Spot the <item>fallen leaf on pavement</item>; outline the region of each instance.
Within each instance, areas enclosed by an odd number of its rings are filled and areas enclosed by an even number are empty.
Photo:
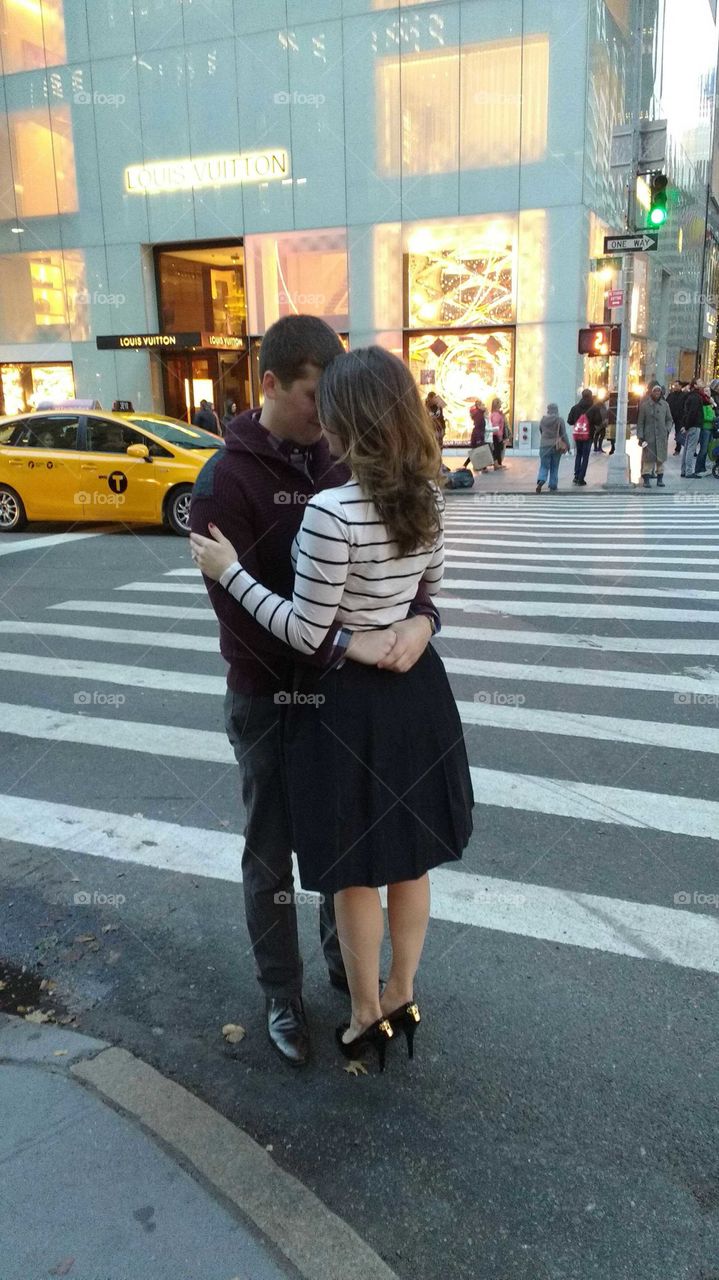
[[[48,1272],[52,1276],[63,1276],[67,1275],[73,1266],[75,1261],[74,1257],[66,1259]]]
[[[365,1075],[369,1074],[363,1062],[351,1060],[344,1068],[345,1072],[354,1076]]]
[[[227,1023],[223,1026],[222,1033],[228,1043],[233,1044],[238,1043],[245,1037],[245,1028],[238,1024]]]
[[[25,1015],[25,1020],[32,1023],[40,1024],[50,1022],[54,1020],[52,1013],[45,1012],[41,1010],[34,1010],[33,1012]]]
[[[40,989],[43,990],[52,991],[57,988],[57,984],[55,980],[49,979],[43,979],[40,984]]]
[[[56,1050],[53,1052],[53,1056],[67,1056],[68,1052],[67,1050]]]
[[[87,933],[75,937],[73,941],[77,944],[83,944],[92,942],[96,941],[95,935],[91,933]]]
[[[102,927],[102,933],[105,934],[118,930],[119,926],[118,924],[107,924]]]

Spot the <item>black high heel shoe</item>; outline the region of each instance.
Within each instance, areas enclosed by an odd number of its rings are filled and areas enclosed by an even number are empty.
[[[412,1059],[414,1055],[414,1037],[416,1029],[421,1020],[421,1015],[418,1005],[413,1001],[401,1006],[386,1017],[393,1030],[403,1031],[406,1037],[408,1052],[408,1058]]]
[[[394,1035],[393,1029],[388,1019],[382,1017],[372,1024],[362,1033],[349,1042],[345,1042],[342,1037],[349,1027],[349,1022],[336,1028],[335,1036],[339,1049],[346,1058],[355,1060],[360,1052],[371,1047],[376,1050],[378,1056],[380,1073],[384,1071],[387,1045]]]

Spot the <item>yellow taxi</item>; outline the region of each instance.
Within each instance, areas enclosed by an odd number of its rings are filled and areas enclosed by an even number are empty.
[[[190,502],[194,481],[205,462],[224,443],[219,436],[166,416],[140,412],[118,413],[73,408],[43,411],[0,419],[0,532],[18,531],[30,521],[65,521],[164,524],[179,535],[188,535]]]

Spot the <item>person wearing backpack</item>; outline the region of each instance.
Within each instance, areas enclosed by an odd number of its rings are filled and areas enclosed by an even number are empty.
[[[572,427],[572,433],[575,446],[575,465],[573,483],[579,486],[586,486],[586,473],[591,450],[594,431],[601,421],[601,416],[594,405],[594,399],[590,388],[585,388],[582,392],[580,399],[570,410],[567,419],[568,425]],[[593,421],[589,416],[594,408]]]

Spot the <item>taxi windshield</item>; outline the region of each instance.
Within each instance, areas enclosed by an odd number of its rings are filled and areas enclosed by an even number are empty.
[[[145,418],[134,415],[129,415],[128,420],[137,426],[148,431],[168,443],[187,449],[217,449],[222,446],[223,440],[218,436],[196,427],[188,425],[178,420],[166,419],[162,420]]]

